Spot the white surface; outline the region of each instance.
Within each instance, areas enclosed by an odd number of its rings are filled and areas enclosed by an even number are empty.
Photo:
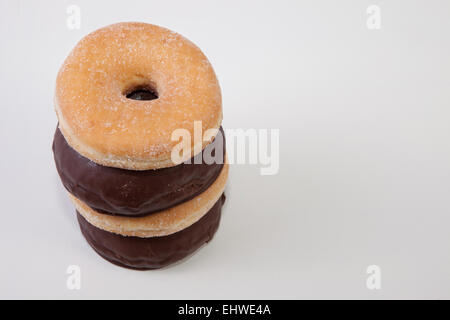
[[[0,14],[2,111],[0,119],[2,230],[0,234],[0,298],[391,298],[450,298],[450,25],[448,1],[164,1],[25,1],[1,0]],[[186,262],[163,270],[148,272],[131,271],[111,265],[95,254],[80,234],[72,206],[66,196],[55,169],[50,148],[56,122],[52,101],[55,75],[64,58],[81,37],[102,26],[121,21],[141,21],[162,25],[183,34],[202,48],[215,68],[223,90],[225,128],[280,128],[280,172],[274,176],[260,176],[258,166],[236,165],[232,167],[222,224],[214,240]],[[66,288],[66,267],[72,264],[80,265],[82,273],[82,290],[72,292]],[[366,267],[373,264],[380,265],[382,272],[382,289],[373,291],[366,289]],[[381,7],[381,30],[368,30],[366,9],[371,3]],[[81,7],[81,30],[68,30],[66,9],[72,3]]]

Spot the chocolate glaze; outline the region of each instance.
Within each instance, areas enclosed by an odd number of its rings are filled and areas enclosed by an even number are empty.
[[[222,196],[216,203],[199,221],[184,229],[168,236],[145,238],[123,236],[105,231],[90,224],[82,215],[77,212],[77,216],[82,234],[93,249],[101,256],[112,263],[123,267],[140,270],[154,269],[164,267],[177,261],[189,255],[206,243],[210,241],[218,228],[221,215],[221,208],[225,198],[223,194]]]
[[[98,212],[114,215],[133,216],[143,216],[159,211],[164,210],[191,199],[203,192],[214,182],[219,175],[224,163],[200,164],[194,164],[194,158],[191,159],[191,164],[183,163],[173,167],[154,170],[137,171],[101,166],[84,157],[70,147],[58,127],[54,136],[53,148],[55,163],[63,184],[69,192]],[[223,150],[222,155],[225,155],[225,140],[223,129],[219,128],[223,139],[216,139],[202,151],[202,155],[209,151],[214,157],[215,150]]]

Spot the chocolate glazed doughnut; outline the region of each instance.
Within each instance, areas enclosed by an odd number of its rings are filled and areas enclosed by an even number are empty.
[[[203,154],[210,151],[214,157],[217,148],[222,149],[222,155],[225,155],[225,137],[221,126],[219,134],[220,138],[215,140],[202,151],[202,162],[194,165],[194,158],[191,159],[190,164],[183,163],[173,167],[154,170],[135,171],[99,165],[84,157],[70,147],[58,128],[55,133],[53,145],[54,157],[57,170],[64,186],[71,194],[83,201],[96,211],[113,215],[136,216],[142,216],[166,209],[191,199],[204,191],[216,180],[223,166],[223,160],[219,163],[205,164]]]
[[[90,224],[81,214],[77,212],[77,216],[82,234],[93,249],[101,256],[110,262],[119,266],[132,269],[143,270],[161,268],[182,259],[186,257],[211,240],[218,228],[220,222],[221,212],[221,208],[225,200],[225,196],[223,195],[216,203],[200,220],[188,227],[171,235],[159,237],[144,238],[129,236],[124,236],[102,230]]]

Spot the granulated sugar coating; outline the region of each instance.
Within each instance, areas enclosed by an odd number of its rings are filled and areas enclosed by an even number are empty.
[[[171,159],[171,150],[179,142],[171,140],[172,132],[177,129],[187,129],[194,137],[194,121],[201,121],[203,130],[220,128],[222,117],[221,91],[214,71],[208,60],[198,47],[182,36],[165,28],[145,23],[118,23],[98,30],[84,37],[75,47],[65,61],[57,77],[55,97],[55,106],[61,131],[70,145],[81,154],[99,164],[109,166],[135,170],[154,169],[173,166]],[[147,88],[157,93],[158,98],[153,100],[139,100],[127,99],[126,95],[135,89]],[[192,150],[200,148],[191,142]],[[209,142],[205,141],[201,144],[203,149]]]

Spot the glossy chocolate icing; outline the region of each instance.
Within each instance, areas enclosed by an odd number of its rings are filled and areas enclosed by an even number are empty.
[[[218,228],[221,215],[221,208],[225,198],[224,194],[215,204],[199,221],[184,229],[168,236],[145,238],[123,236],[105,231],[92,225],[81,215],[77,211],[77,216],[82,234],[93,249],[101,256],[112,263],[124,267],[141,270],[155,269],[163,267],[175,262],[189,255],[206,243],[210,241]]]
[[[137,171],[101,166],[84,157],[70,147],[58,127],[54,136],[53,148],[56,167],[61,178],[63,184],[69,192],[98,212],[114,215],[133,216],[141,216],[164,210],[191,199],[203,192],[214,182],[219,175],[224,163],[205,164],[207,163],[195,164],[191,158],[191,164],[184,163],[173,167],[154,170]],[[208,150],[219,150],[223,148],[223,155],[225,155],[225,140],[223,129],[219,128],[224,139],[216,139],[202,151],[202,155]],[[212,156],[216,153],[211,151]]]

